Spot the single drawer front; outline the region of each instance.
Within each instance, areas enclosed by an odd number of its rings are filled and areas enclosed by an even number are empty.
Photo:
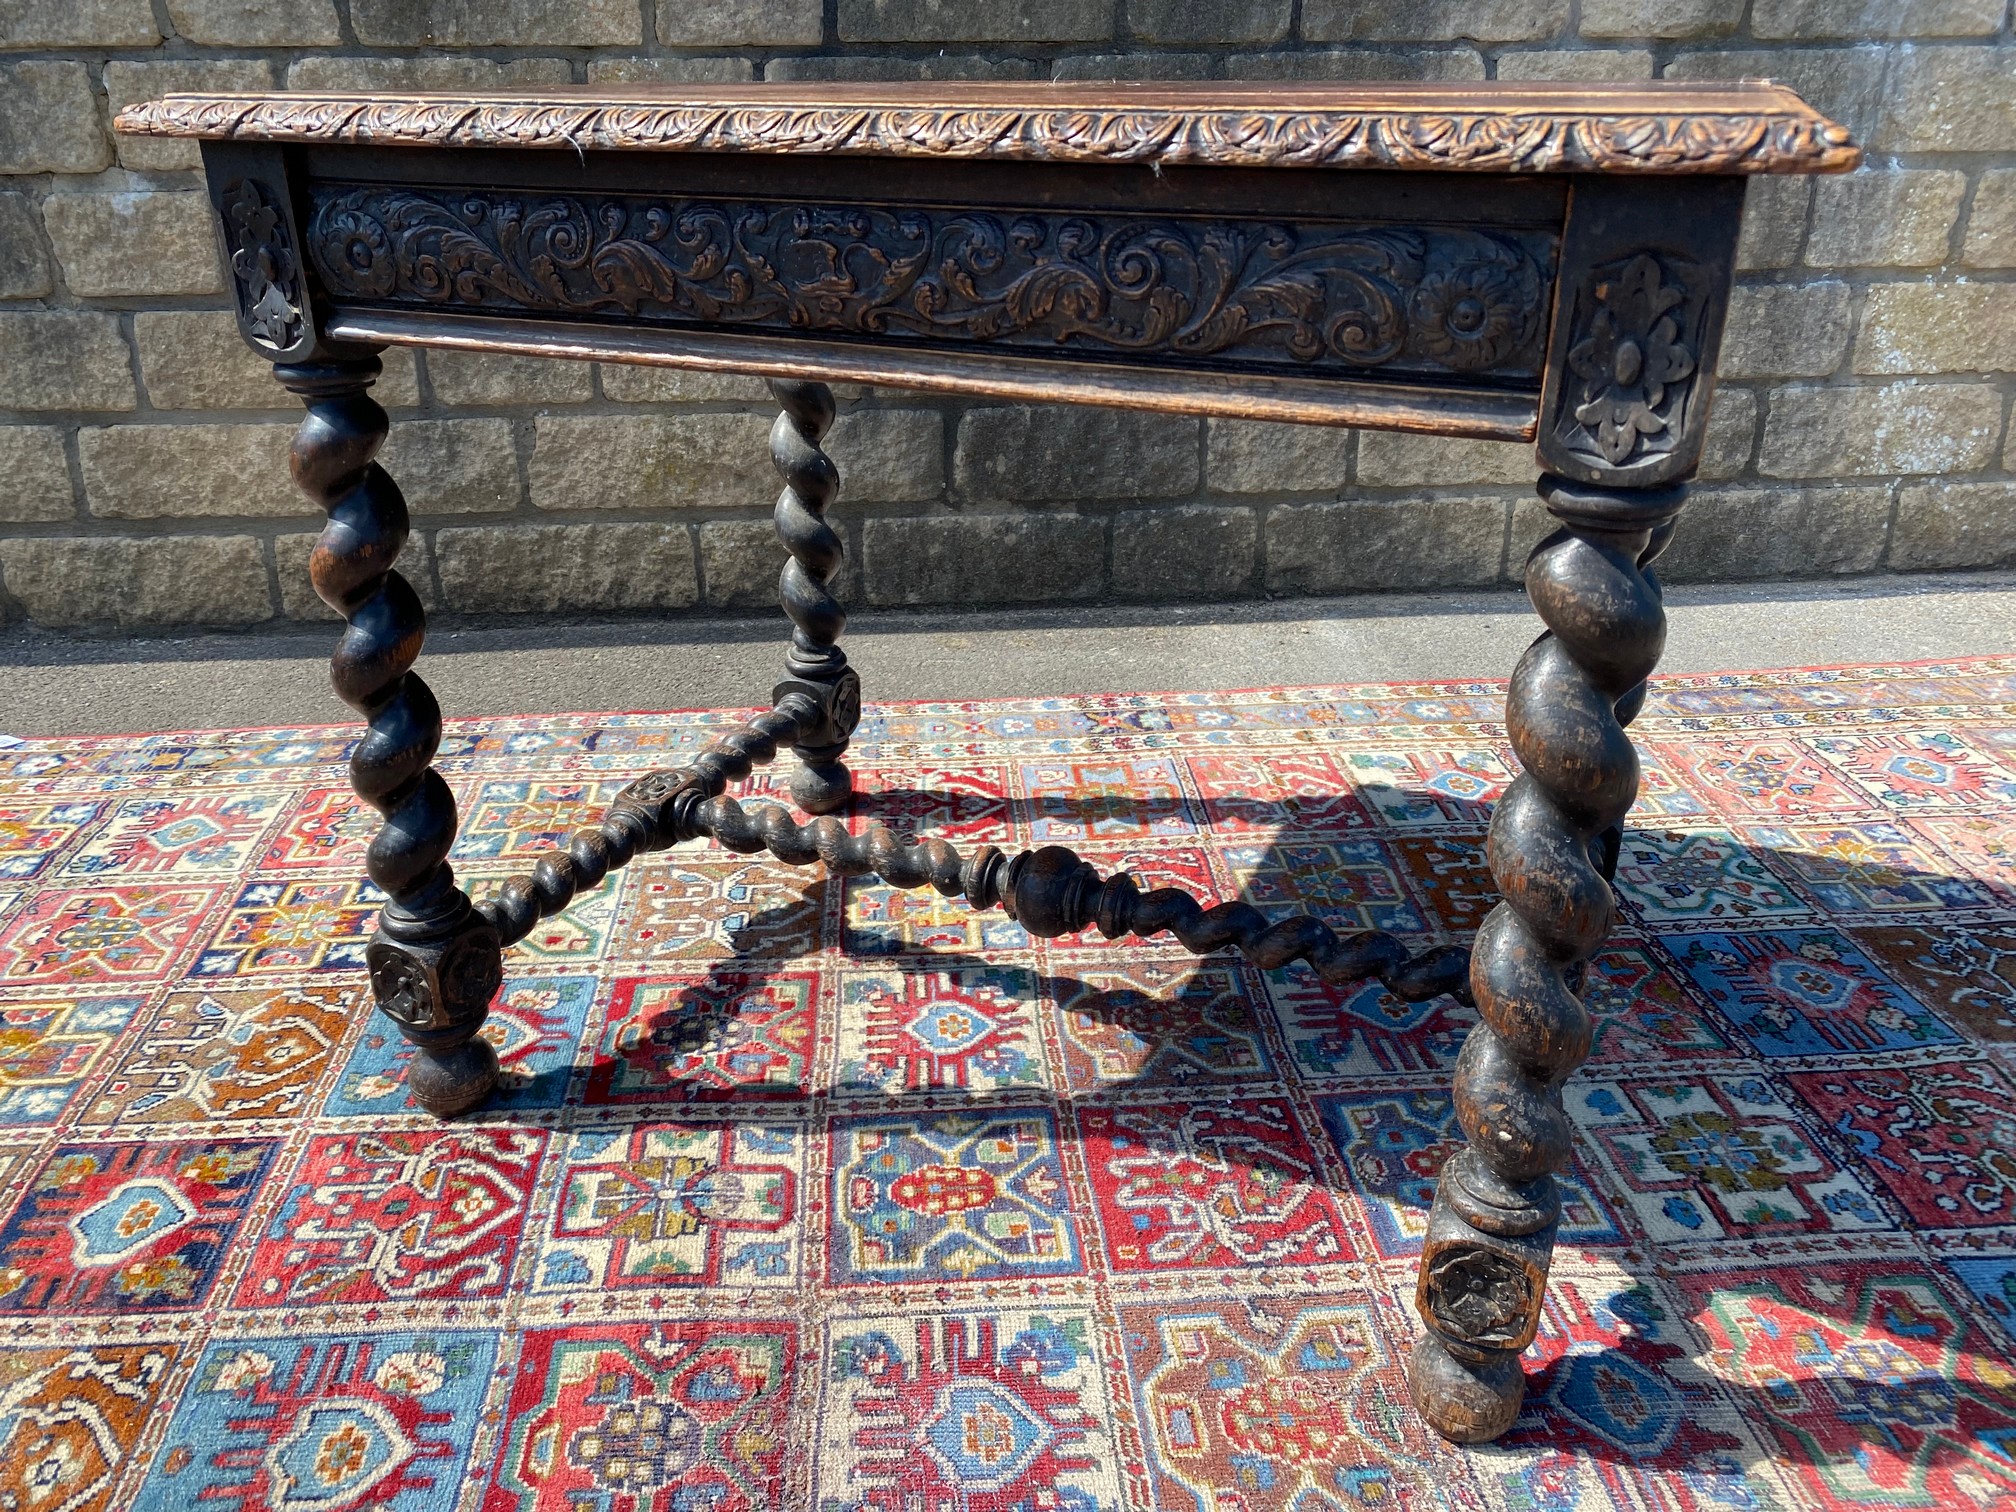
[[[317,278],[338,306],[650,323],[670,327],[776,333],[888,346],[979,347],[998,353],[1328,378],[1375,377],[1537,392],[1560,241],[1555,227],[1412,224],[1299,217],[1110,212],[1072,208],[878,204],[623,193],[574,193],[316,181],[304,241]]]

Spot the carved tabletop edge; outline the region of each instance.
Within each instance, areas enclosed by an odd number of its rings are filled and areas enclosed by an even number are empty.
[[[120,111],[114,127],[125,134],[282,143],[954,158],[1125,164],[1535,173],[1749,174],[1845,172],[1858,165],[1862,154],[1846,129],[1816,112],[1790,90],[1767,82],[1709,86],[1664,82],[1629,86],[1498,85],[1228,86],[1024,85],[637,87],[518,94],[176,94]]]

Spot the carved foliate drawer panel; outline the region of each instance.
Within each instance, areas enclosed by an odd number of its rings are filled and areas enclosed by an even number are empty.
[[[316,183],[306,232],[309,254],[329,296],[345,303],[556,316],[605,316],[681,325],[923,342],[971,343],[1057,355],[1176,360],[1195,367],[1244,366],[1303,372],[1455,375],[1536,388],[1545,349],[1544,310],[1559,248],[1552,230],[1388,225],[1339,221],[1146,216],[1039,209],[1000,210],[612,195],[576,195]]]

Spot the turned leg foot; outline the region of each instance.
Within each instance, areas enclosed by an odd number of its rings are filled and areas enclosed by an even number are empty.
[[[1432,1331],[1417,1341],[1409,1360],[1410,1395],[1423,1417],[1437,1433],[1454,1442],[1468,1444],[1493,1441],[1509,1429],[1516,1420],[1524,1398],[1525,1377],[1516,1354],[1479,1351],[1476,1361],[1457,1357]]]
[[[425,683],[409,670],[420,651],[426,619],[413,588],[393,567],[410,527],[397,484],[373,460],[387,433],[386,415],[366,392],[381,369],[375,353],[351,349],[275,369],[281,384],[304,399],[308,412],[292,446],[292,471],[299,486],[327,510],[328,522],[311,557],[311,576],[319,596],[346,619],[346,630],[331,663],[335,691],[369,723],[351,759],[352,788],[385,820],[366,853],[369,876],[389,896],[366,956],[376,1003],[415,1048],[407,1083],[415,1103],[444,1119],[468,1111],[486,1100],[498,1079],[496,1053],[478,1034],[501,982],[501,944],[495,927],[472,908],[446,860],[457,826],[454,798],[432,764],[442,733],[439,705]]]
[[[424,1047],[416,1053],[408,1073],[408,1087],[414,1102],[439,1119],[452,1119],[485,1103],[495,1089],[499,1072],[498,1056],[488,1040],[478,1036],[437,1053]]]
[[[818,444],[836,416],[832,394],[825,383],[773,379],[769,385],[782,410],[769,435],[772,460],[785,483],[773,515],[779,537],[791,555],[780,577],[780,600],[794,627],[787,663],[791,681],[779,687],[803,687],[818,699],[826,717],[794,750],[800,762],[788,783],[792,800],[809,813],[824,814],[843,808],[852,792],[852,776],[842,761],[860,714],[859,682],[837,642],[847,616],[828,586],[845,559],[844,543],[825,516],[839,489],[838,469]]]
[[[1561,1085],[1589,1054],[1593,1027],[1578,994],[1585,964],[1608,936],[1615,908],[1610,885],[1623,821],[1637,793],[1639,763],[1624,726],[1636,712],[1663,645],[1665,624],[1657,582],[1645,569],[1667,538],[1685,489],[1634,492],[1572,485],[1548,476],[1539,491],[1562,526],[1535,548],[1527,566],[1527,592],[1549,631],[1522,656],[1508,694],[1508,730],[1523,771],[1495,807],[1487,844],[1488,864],[1504,898],[1480,926],[1472,955],[1471,987],[1481,1018],[1457,1060],[1453,1101],[1467,1144],[1441,1171],[1419,1263],[1415,1306],[1428,1330],[1411,1357],[1410,1386],[1416,1407],[1437,1431],[1461,1443],[1493,1440],[1515,1422],[1525,1388],[1518,1359],[1539,1327],[1560,1209],[1555,1175],[1569,1163],[1573,1132],[1561,1101]]]
[[[366,954],[376,1003],[415,1048],[406,1079],[413,1102],[439,1118],[452,1118],[481,1105],[495,1088],[499,1067],[495,1050],[479,1032],[501,981],[501,944],[494,924],[473,909],[443,865],[433,896],[417,907],[395,903],[387,908]]]
[[[851,796],[853,783],[851,771],[838,759],[838,751],[830,756],[818,756],[799,749],[800,762],[788,780],[788,789],[793,802],[804,811],[816,815],[829,814],[843,808]]]

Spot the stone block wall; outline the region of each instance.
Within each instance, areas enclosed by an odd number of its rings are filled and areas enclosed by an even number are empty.
[[[2016,353],[2016,50],[2009,0],[0,0],[0,618],[82,629],[256,624],[325,616],[304,575],[317,514],[288,484],[283,455],[298,410],[233,334],[191,144],[113,139],[108,119],[122,104],[190,87],[396,88],[795,78],[1605,79],[1778,77],[1857,132],[1869,164],[1851,178],[1755,183],[1710,452],[1668,575],[1711,579],[2016,565],[2016,444],[2009,421]],[[843,467],[848,600],[876,606],[1234,597],[1510,583],[1542,525],[1527,447],[846,389],[830,448]],[[747,611],[771,605],[780,552],[770,534],[766,396],[758,381],[624,368],[393,351],[379,392],[395,420],[384,459],[409,496],[418,528],[405,565],[432,608],[459,614]]]

